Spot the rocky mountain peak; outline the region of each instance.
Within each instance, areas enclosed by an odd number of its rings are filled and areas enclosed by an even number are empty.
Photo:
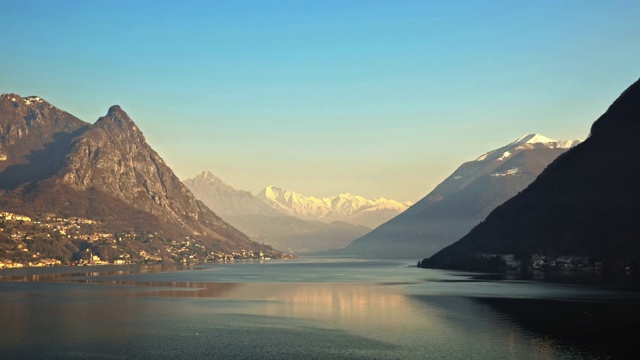
[[[134,122],[122,108],[118,105],[112,105],[108,110],[107,114],[96,121],[95,125],[99,127],[109,128],[111,130],[120,129],[125,130],[129,130],[137,132],[138,130]]]
[[[217,183],[223,183],[223,181],[219,178],[209,171],[202,171],[201,173],[195,176],[195,180],[202,181],[212,182]]]
[[[0,95],[0,111],[4,118],[4,123],[10,119],[13,124],[17,121],[21,121],[29,125],[35,122],[44,120],[45,123],[52,121],[51,116],[59,116],[66,113],[50,104],[50,103],[38,96],[32,96],[22,97],[12,93]]]
[[[38,96],[31,96],[23,97],[17,94],[11,93],[0,95],[0,115],[4,115],[3,123],[9,121],[16,122],[16,120],[22,120],[28,122],[30,122],[36,119],[65,112],[55,107],[45,100]]]
[[[98,119],[96,123],[102,121],[111,121],[116,123],[122,126],[130,125],[134,122],[129,116],[122,108],[121,106],[117,105],[111,105],[104,116]]]
[[[107,116],[125,118],[129,118],[125,111],[118,105],[112,105],[108,110]]]
[[[4,100],[17,97],[21,97],[19,95],[12,93],[5,93],[0,95],[0,100]]]
[[[0,101],[6,101],[14,103],[14,107],[18,107],[18,106],[23,104],[28,105],[43,103],[44,104],[51,105],[43,99],[38,96],[31,96],[23,97],[17,94],[11,93],[7,93],[9,94],[4,94],[0,95]]]
[[[192,178],[184,180],[183,182],[191,191],[200,195],[205,199],[209,199],[208,193],[212,191],[215,192],[235,193],[239,190],[234,189],[218,177],[209,171],[203,171]],[[217,213],[221,212],[213,207],[212,209]]]
[[[88,127],[87,123],[53,106],[38,96],[23,97],[13,93],[0,95],[0,188],[7,189],[12,189],[23,183],[35,182],[51,174],[59,165],[72,138],[78,135]]]
[[[120,106],[116,105],[110,107],[106,115],[100,118],[95,122],[90,131],[95,136],[104,138],[103,141],[109,138],[112,142],[117,143],[119,148],[128,149],[127,152],[135,151],[141,146],[146,146],[146,140],[143,134],[138,128],[134,122]]]

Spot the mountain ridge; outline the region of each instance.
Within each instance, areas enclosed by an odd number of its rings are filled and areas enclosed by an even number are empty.
[[[407,209],[410,202],[400,202],[382,197],[372,200],[356,195],[345,193],[330,197],[319,198],[312,196],[306,196],[293,191],[272,186],[268,186],[255,196],[273,208],[288,215],[304,219],[315,220],[327,222],[342,221],[357,225],[363,225],[369,227],[374,227]]]
[[[465,162],[428,194],[405,211],[362,237],[355,240],[345,248],[331,252],[335,254],[356,256],[379,257],[409,258],[418,254],[429,255],[454,242],[464,235],[475,225],[481,221],[495,208],[526,187],[555,158],[579,142],[579,140],[563,141],[552,140],[539,134],[526,134],[515,141],[484,154],[474,160]]]

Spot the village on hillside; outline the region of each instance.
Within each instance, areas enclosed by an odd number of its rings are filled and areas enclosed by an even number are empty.
[[[188,237],[178,240],[160,238],[156,233],[140,233],[129,231],[117,233],[106,231],[100,222],[89,219],[74,217],[67,218],[45,213],[37,218],[9,212],[0,212],[0,268],[35,267],[66,265],[99,265],[114,264],[119,265],[137,263],[153,263],[166,261],[191,264],[212,261],[263,260],[281,257],[277,251],[268,252],[247,250],[240,250],[228,252],[220,251],[211,251],[199,240]]]

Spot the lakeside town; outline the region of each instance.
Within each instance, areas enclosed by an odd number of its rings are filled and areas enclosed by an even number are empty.
[[[189,264],[217,261],[268,260],[274,258],[288,258],[293,256],[275,251],[238,250],[229,252],[219,251],[208,251],[206,246],[198,240],[188,237],[178,240],[160,238],[156,233],[139,233],[134,231],[118,232],[108,232],[99,221],[76,217],[65,218],[50,214],[44,214],[37,218],[9,212],[0,212],[0,269],[26,267],[103,265],[111,264],[120,265],[142,263],[157,263],[166,261]]]

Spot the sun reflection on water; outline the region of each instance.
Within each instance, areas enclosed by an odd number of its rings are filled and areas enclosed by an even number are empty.
[[[154,336],[196,336],[234,343],[233,334],[241,333],[244,342],[258,344],[266,348],[293,341],[301,341],[295,346],[314,348],[315,343],[334,343],[341,339],[344,348],[330,350],[337,354],[350,349],[351,342],[359,342],[358,350],[377,345],[377,350],[361,352],[362,357],[397,358],[472,358],[485,359],[502,358],[559,359],[571,354],[572,349],[561,347],[555,340],[526,332],[507,316],[493,308],[466,296],[436,295],[429,292],[418,294],[414,289],[409,293],[401,283],[313,282],[223,282],[197,281],[155,281],[159,279],[180,279],[182,275],[168,275],[160,277],[128,276],[142,273],[138,270],[110,270],[105,272],[93,271],[59,274],[6,274],[0,283],[0,311],[4,325],[0,330],[0,349],[23,349],[60,343],[71,348],[87,345],[120,349],[138,346]],[[251,337],[257,331],[266,331],[270,340],[265,345],[263,337]],[[303,334],[293,340],[287,336]]]

